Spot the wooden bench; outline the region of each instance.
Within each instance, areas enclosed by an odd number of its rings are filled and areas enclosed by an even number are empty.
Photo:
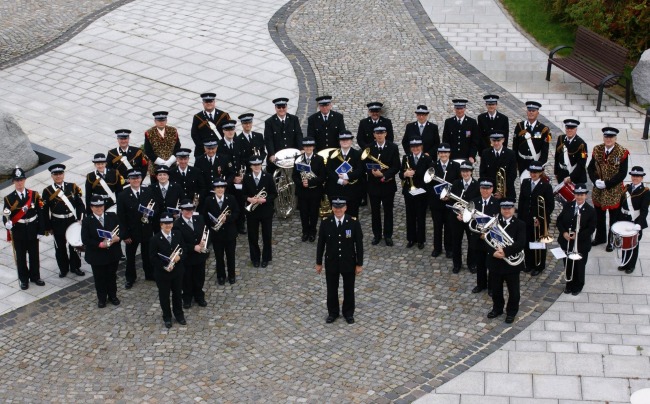
[[[573,47],[565,45],[558,46],[549,53],[546,80],[550,82],[551,67],[554,65],[598,90],[598,99],[596,111],[600,111],[604,88],[619,84],[619,78],[625,79],[626,101],[626,106],[629,106],[630,96],[630,80],[623,75],[628,53],[627,49],[583,27],[578,27],[575,43]],[[574,49],[568,57],[554,59],[554,55],[560,50],[568,48]]]

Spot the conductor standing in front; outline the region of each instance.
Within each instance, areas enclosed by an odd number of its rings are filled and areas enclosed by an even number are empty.
[[[343,277],[343,297],[342,314],[348,324],[354,324],[355,297],[354,288],[356,275],[361,274],[363,267],[363,236],[360,223],[354,218],[345,214],[347,207],[346,200],[340,196],[332,199],[333,216],[328,217],[321,222],[317,246],[316,271],[319,275],[323,268],[323,255],[325,255],[326,278],[327,284],[327,302],[328,316],[325,323],[332,323],[339,317],[340,309],[338,295],[339,277]]]

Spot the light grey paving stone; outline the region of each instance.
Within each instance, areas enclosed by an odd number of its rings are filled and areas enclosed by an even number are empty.
[[[514,398],[510,398],[510,404],[558,404],[558,400],[557,399],[535,398],[516,398],[512,397]]]
[[[544,352],[510,352],[509,359],[509,373],[522,373],[545,374],[556,374],[555,358],[555,354]]]
[[[468,394],[479,394],[481,395],[485,393],[485,377],[483,372],[468,371],[456,377],[442,386],[436,389],[436,393]]]
[[[504,373],[508,372],[508,360],[509,352],[502,350],[497,350],[484,359],[476,365],[472,367],[472,371],[489,372],[500,373]]]
[[[634,334],[636,331],[636,326],[632,324],[606,324],[606,332],[612,334]]]
[[[543,341],[521,341],[517,340],[516,343],[516,352],[547,352],[547,342]]]
[[[588,333],[574,332],[562,332],[561,335],[562,341],[567,342],[592,342],[592,334]]]
[[[576,323],[576,331],[579,332],[583,332],[602,333],[606,332],[606,324],[586,322],[585,323],[581,322],[577,322],[579,323]]]
[[[428,394],[415,401],[415,403],[420,404],[460,404],[460,395],[454,394],[443,394],[431,393],[433,394]]]
[[[617,345],[609,345],[609,352],[613,355],[626,356],[630,356],[634,357],[639,355],[639,350],[637,346]]]
[[[546,348],[548,352],[563,353],[578,353],[577,343],[573,342],[546,342]]]
[[[589,400],[608,401],[618,401],[625,402],[629,400],[628,382],[626,379],[618,378],[583,377],[582,380],[582,387],[583,399]]]
[[[472,395],[462,394],[460,404],[483,404],[489,401],[490,403],[499,404],[509,404],[509,397],[489,396],[490,397],[476,395]]]
[[[545,321],[544,326],[545,330],[550,331],[575,331],[576,329],[575,324],[574,322],[552,321]]]
[[[634,357],[607,355],[603,360],[606,377],[618,377],[641,378],[646,378],[650,377],[650,358],[641,356]]]
[[[532,331],[531,334],[531,340],[550,341],[560,341],[562,340],[560,332],[556,331]]]
[[[545,398],[570,399],[581,399],[581,387],[580,378],[576,376],[535,375],[533,377],[534,393],[534,397]]]
[[[621,344],[622,340],[621,335],[617,334],[601,334],[596,333],[592,334],[592,343],[611,344]]]
[[[646,315],[631,315],[621,314],[620,317],[620,323],[623,324],[649,324],[650,322],[649,318],[650,316]]]
[[[575,354],[568,353],[556,355],[557,374],[560,375],[587,376],[604,376],[602,355],[598,354],[591,354],[585,353]]]
[[[485,386],[486,388],[485,395],[503,396],[524,397],[533,397],[532,392],[532,375],[520,374],[490,373],[486,373]]]

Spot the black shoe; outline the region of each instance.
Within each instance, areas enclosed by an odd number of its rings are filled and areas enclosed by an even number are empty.
[[[151,277],[146,277],[145,275],[145,280],[148,281],[155,281],[155,279],[152,275]]]
[[[449,259],[453,258],[453,252],[446,252],[445,254],[446,258],[450,258]]]
[[[67,272],[59,272],[59,278],[63,278],[67,276]]]
[[[454,266],[452,270],[452,273],[457,274],[459,273],[461,268],[458,266]]]
[[[419,250],[420,248],[420,250],[424,248],[424,243],[418,243],[417,246]]]
[[[472,274],[476,274],[477,272],[477,268],[476,266],[473,266],[469,267],[469,272]]]
[[[192,304],[190,300],[189,302],[184,302],[183,305],[183,309],[190,309]]]
[[[365,199],[361,200],[361,201],[359,206],[362,207],[367,206],[368,204],[366,199]]]
[[[177,322],[181,325],[186,325],[187,323],[184,317],[179,317],[181,318],[176,318]]]
[[[327,323],[329,324],[334,322],[338,317],[338,314],[337,316],[331,315],[329,315],[326,320],[326,324]]]
[[[406,244],[406,248],[410,248],[414,246],[415,244],[415,242],[413,241],[408,241],[407,246]]]
[[[625,269],[625,273],[628,274],[630,274],[634,272],[634,268],[627,268],[629,269]]]
[[[217,279],[217,283],[220,285],[225,285],[225,278],[219,277]]]
[[[236,283],[236,278],[234,277],[230,278],[228,280],[231,285]]]
[[[625,271],[627,268],[627,266],[618,266],[618,270],[621,271]]]
[[[479,293],[484,290],[487,289],[479,286],[477,286],[472,289],[472,293]]]
[[[32,281],[30,281],[38,286],[44,286],[45,284],[45,282],[41,279],[39,277],[39,279]]]
[[[79,276],[85,276],[85,272],[77,268],[78,269],[73,269],[69,271]]]
[[[97,305],[98,308],[105,308],[106,306],[106,302],[100,301],[99,301]]]
[[[530,273],[531,271],[531,269],[526,267],[521,271],[525,273]]]
[[[611,244],[607,244],[606,249],[605,248],[606,252],[611,252],[615,249],[613,249],[613,245]]]
[[[112,298],[107,299],[115,306],[121,305],[120,304],[120,300],[116,297]]]
[[[345,317],[346,322],[349,324],[354,324],[355,322],[354,317],[352,316],[347,316],[349,317]]]
[[[301,238],[302,243],[303,242],[306,242],[308,240],[308,236],[307,234],[303,234]]]
[[[491,319],[494,318],[495,318],[503,314],[503,312],[496,312],[493,310],[487,314],[487,318]]]
[[[260,263],[259,261],[255,261],[254,260],[253,265],[255,268],[259,268],[260,267]]]
[[[122,261],[126,260],[126,256],[123,254],[122,256],[121,254],[120,261]]]
[[[261,263],[261,267],[264,268],[266,268],[268,266],[268,262],[266,261],[262,261]]]
[[[308,237],[308,241],[310,242],[314,242],[316,238],[315,235],[311,235]]]
[[[567,287],[566,286],[563,293],[566,294],[570,294],[573,292]]]
[[[201,300],[196,303],[201,307],[206,307],[208,305],[206,301],[205,300]]]
[[[168,327],[168,329],[172,327],[172,323],[171,319],[166,319],[165,321],[164,319],[164,324],[167,329]]]
[[[125,284],[125,289],[127,289],[127,290],[132,288],[134,283],[135,282],[126,281]]]
[[[29,287],[29,283],[25,282],[19,282],[19,283],[21,290],[27,290]]]
[[[371,242],[372,245],[378,245],[381,239],[380,237],[373,237],[372,241]]]
[[[441,251],[435,250],[433,250],[431,254],[432,255],[430,256],[435,258],[441,255]]]
[[[394,243],[391,237],[387,237],[386,236],[385,241],[386,246],[393,246],[394,244]]]
[[[596,246],[604,243],[606,242],[603,240],[596,240],[594,239],[591,243],[592,246]]]
[[[580,294],[582,292],[580,291],[573,291],[571,294],[574,296],[576,296]]]
[[[491,296],[492,298],[493,294],[492,290],[488,289],[488,294],[490,298]]]
[[[506,323],[510,324],[514,322],[515,318],[515,316],[513,315],[507,315],[505,319],[505,323]]]
[[[530,272],[530,275],[534,277],[535,276],[537,276],[542,273],[543,270],[539,269],[535,269]]]

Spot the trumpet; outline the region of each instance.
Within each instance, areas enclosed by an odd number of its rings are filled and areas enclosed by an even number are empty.
[[[578,236],[580,225],[581,215],[582,214],[578,213],[576,221],[575,231],[569,231],[569,236],[571,237],[575,236],[574,240],[573,249],[569,254],[568,247],[569,243],[567,243],[567,258],[573,262],[572,264],[571,277],[568,277],[566,273],[566,264],[568,264],[568,261],[565,261],[565,266],[564,277],[566,282],[571,282],[573,278],[575,261],[582,260],[582,255],[578,251]]]
[[[200,198],[199,194],[197,193],[195,193],[193,197],[193,205],[196,207],[198,207],[199,202]]]
[[[361,156],[361,160],[365,160],[368,159],[380,165],[380,169],[382,170],[390,168],[386,165],[386,164],[382,162],[377,158],[371,155],[370,152],[370,148],[368,147],[369,148],[365,148]]]
[[[504,167],[502,167],[498,169],[496,176],[496,190],[495,194],[499,194],[500,198],[502,198],[506,197],[506,172]]]
[[[215,232],[219,230],[223,225],[224,224],[227,217],[231,214],[230,209],[229,207],[226,207],[220,215],[215,220],[213,216],[211,214],[211,217],[215,225],[211,227]]]
[[[511,245],[515,242],[512,238],[498,222],[498,220],[494,220],[483,227],[485,236],[485,241],[493,248],[498,249],[502,249]],[[524,260],[526,258],[523,250],[515,255],[502,258],[508,265],[515,266],[519,266]],[[491,235],[492,232],[496,233],[503,239],[499,240]]]
[[[206,254],[204,253],[208,253],[207,244],[208,244],[209,234],[209,227],[205,225],[203,232],[202,237],[200,242],[201,248],[200,252]]]
[[[447,184],[450,188],[451,185],[452,184],[442,178],[436,176],[434,167],[431,167],[425,172],[424,177],[424,182],[428,184],[432,181],[435,181],[443,184]]]
[[[267,192],[266,192],[264,187],[252,198],[266,198],[267,196]],[[260,204],[256,203],[250,203],[250,204],[245,207],[245,208],[247,211],[251,212]]]
[[[169,264],[165,267],[164,268],[167,272],[171,272],[173,270],[176,263],[175,261],[178,256],[179,258],[182,254],[182,249],[179,244],[173,251],[169,258]]]
[[[416,189],[416,186],[415,188],[413,177],[409,177],[410,186],[409,190],[412,191]],[[411,170],[411,167],[408,160],[408,156],[405,156],[406,171],[409,170]]]
[[[141,219],[141,222],[144,223],[144,224],[149,223],[149,217],[148,213],[144,213]],[[153,209],[155,205],[155,201],[151,200],[150,200],[147,205],[146,208],[149,210],[153,210]]]
[[[105,239],[105,243],[107,248],[111,246],[113,242],[112,239],[113,238],[118,234],[119,230],[119,225],[115,227],[115,228],[111,233],[111,238],[109,239]]]

